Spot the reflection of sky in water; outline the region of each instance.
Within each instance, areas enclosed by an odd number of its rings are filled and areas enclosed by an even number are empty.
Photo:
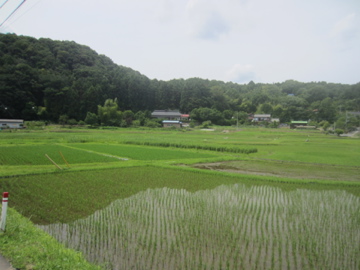
[[[113,269],[128,269],[132,267],[139,269],[167,269],[177,267],[181,269],[197,269],[200,260],[203,267],[215,265],[237,269],[245,268],[274,269],[284,268],[298,269],[314,266],[314,267],[357,269],[360,265],[360,260],[356,252],[360,238],[360,230],[358,224],[358,215],[360,208],[360,199],[343,191],[318,191],[300,190],[285,192],[278,188],[263,186],[246,187],[240,184],[229,186],[220,186],[212,190],[205,190],[192,193],[186,191],[166,188],[148,190],[137,194],[129,198],[115,201],[108,207],[88,217],[69,224],[54,224],[40,227],[68,246],[82,251],[90,261],[97,263],[111,262]]]

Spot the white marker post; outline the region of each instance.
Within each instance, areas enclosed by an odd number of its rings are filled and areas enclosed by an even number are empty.
[[[6,221],[7,212],[8,200],[8,192],[3,192],[2,205],[2,209],[0,225],[0,229],[3,231],[5,231]]]

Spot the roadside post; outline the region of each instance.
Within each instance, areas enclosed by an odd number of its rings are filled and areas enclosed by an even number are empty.
[[[6,221],[7,211],[8,201],[8,197],[9,193],[7,192],[3,192],[2,205],[2,210],[0,223],[0,227],[1,231],[5,232]]]

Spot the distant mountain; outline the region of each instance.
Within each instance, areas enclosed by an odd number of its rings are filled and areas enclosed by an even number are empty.
[[[355,110],[360,111],[360,84],[351,85],[331,84],[324,82],[303,83],[291,80],[274,84],[257,84],[253,82],[244,85],[228,82],[204,80],[200,78],[180,79],[165,81],[151,80],[137,71],[116,64],[106,56],[98,54],[89,47],[70,41],[58,41],[42,38],[38,39],[12,34],[0,34],[0,118],[21,118],[27,120],[39,119],[43,120],[58,121],[59,117],[63,115],[79,120],[83,120],[88,112],[96,113],[99,105],[103,105],[107,99],[117,99],[118,105],[121,110],[132,110],[133,112],[158,109],[179,109],[182,113],[199,112],[199,108],[209,108],[217,114],[221,113],[228,118],[232,117],[234,112],[254,113],[256,112],[271,113],[285,121],[298,118],[305,119],[316,116],[317,120],[334,120],[339,110]],[[331,112],[322,110],[326,106],[331,107]]]
[[[103,55],[99,55],[93,50],[88,47],[68,41],[55,41],[48,39],[39,39],[11,34],[0,34],[0,117],[6,117],[32,119],[36,117],[37,109],[42,106],[44,115],[51,120],[57,120],[59,115],[66,114],[71,118],[84,119],[87,111],[96,112],[98,104],[103,104],[106,99],[117,97],[121,108],[139,110],[153,109],[155,104],[153,99],[154,95],[150,80],[145,76],[129,68],[114,64],[112,60]]]

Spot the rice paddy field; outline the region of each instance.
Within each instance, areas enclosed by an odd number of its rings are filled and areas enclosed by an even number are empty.
[[[53,128],[43,131],[30,131],[0,132],[0,190],[10,192],[9,206],[66,247],[81,252],[87,260],[103,269],[360,269],[360,139],[325,135],[319,131],[257,128],[229,129],[217,129],[211,133],[198,130],[133,129],[99,130]],[[6,250],[0,248],[0,253],[5,254]]]

